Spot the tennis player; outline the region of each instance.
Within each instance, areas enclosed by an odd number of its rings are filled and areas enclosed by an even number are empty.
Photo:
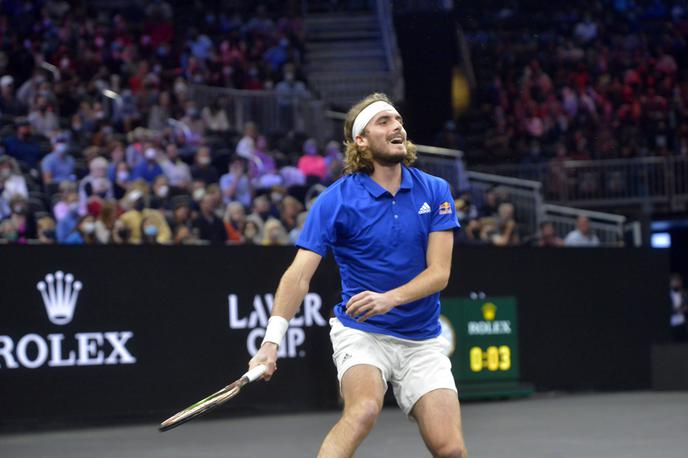
[[[408,140],[401,115],[384,94],[375,93],[353,106],[348,113],[344,124],[346,151],[345,174],[318,197],[310,211],[297,245],[300,249],[279,283],[263,343],[249,363],[250,369],[261,363],[268,367],[264,378],[269,379],[276,370],[277,348],[309,288],[309,283],[323,256],[331,249],[340,269],[343,301],[335,306],[330,332],[344,406],[343,415],[325,438],[318,456],[324,458],[351,457],[373,427],[383,405],[383,399],[389,382],[399,405],[405,414],[416,421],[426,446],[435,457],[467,457],[462,434],[459,402],[449,359],[442,353],[448,343],[439,337],[439,292],[448,284],[453,244],[453,231],[459,228],[448,183],[411,167],[416,157],[414,145]]]

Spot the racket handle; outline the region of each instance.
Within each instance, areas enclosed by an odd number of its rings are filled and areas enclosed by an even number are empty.
[[[256,380],[262,376],[266,370],[266,366],[264,365],[259,365],[246,372],[242,377],[246,377],[250,383]]]

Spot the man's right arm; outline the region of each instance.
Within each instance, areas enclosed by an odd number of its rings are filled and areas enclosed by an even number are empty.
[[[305,296],[308,292],[311,279],[317,268],[322,258],[318,253],[300,248],[292,263],[282,276],[276,292],[272,310],[271,317],[280,317],[288,322],[295,316]],[[276,369],[277,351],[278,345],[272,342],[264,341],[256,355],[249,362],[250,369],[262,363],[267,366],[264,378],[268,381]]]

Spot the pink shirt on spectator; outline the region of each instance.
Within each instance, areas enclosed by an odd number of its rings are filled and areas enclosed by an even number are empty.
[[[307,176],[316,176],[323,180],[326,175],[327,169],[325,159],[319,155],[304,155],[299,159],[298,164],[298,168]]]

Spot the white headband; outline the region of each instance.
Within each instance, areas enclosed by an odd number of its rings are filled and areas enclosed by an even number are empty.
[[[365,128],[374,116],[383,111],[391,111],[398,114],[397,110],[390,104],[384,101],[379,100],[372,103],[364,108],[357,116],[354,121],[352,128],[352,139],[354,140]]]

